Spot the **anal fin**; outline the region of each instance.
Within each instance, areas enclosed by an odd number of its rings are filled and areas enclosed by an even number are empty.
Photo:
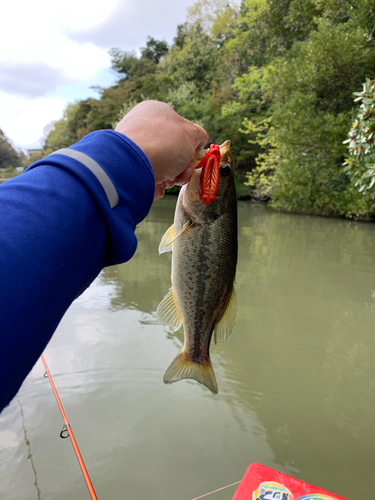
[[[182,322],[182,318],[178,310],[173,291],[173,288],[171,288],[167,295],[164,298],[159,305],[156,312],[158,321],[163,324],[169,327],[173,331],[178,330],[181,326]]]

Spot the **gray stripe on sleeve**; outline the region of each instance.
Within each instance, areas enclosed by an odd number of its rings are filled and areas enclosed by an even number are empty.
[[[72,158],[80,162],[92,172],[96,177],[102,186],[105,192],[109,202],[111,208],[113,208],[117,205],[119,201],[119,197],[117,192],[112,182],[106,173],[98,163],[87,155],[74,149],[69,149],[65,148],[56,151],[51,154],[59,154],[67,156]]]

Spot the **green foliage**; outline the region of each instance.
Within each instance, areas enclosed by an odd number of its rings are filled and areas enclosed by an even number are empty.
[[[76,141],[76,135],[74,132],[72,125],[81,104],[78,102],[73,104],[69,104],[64,111],[63,118],[55,122],[53,130],[49,134],[47,138],[43,149],[45,154],[47,155],[59,149],[68,147]]]
[[[285,54],[296,42],[300,42],[306,40],[311,32],[316,28],[316,21],[318,13],[315,0],[268,0],[268,8],[264,14],[263,20],[267,35],[267,50],[274,55]]]
[[[243,124],[244,128],[244,132],[254,137],[248,141],[259,146],[259,151],[257,157],[257,166],[247,173],[247,181],[244,183],[252,188],[253,196],[257,201],[266,201],[271,197],[274,181],[274,176],[280,161],[280,155],[276,147],[276,143],[274,138],[275,132],[274,128],[270,124],[270,118],[265,118],[255,122],[245,119]]]
[[[295,89],[307,93],[313,92],[317,94],[319,108],[329,110],[335,113],[352,108],[352,93],[365,78],[366,73],[375,65],[374,48],[369,45],[363,30],[348,24],[332,25],[329,20],[324,19],[318,22],[318,27],[304,43],[295,44],[286,57],[278,60],[277,90],[278,100],[287,101]]]
[[[363,85],[363,91],[353,93],[358,97],[353,101],[361,103],[356,118],[353,123],[349,134],[349,138],[343,142],[348,144],[349,155],[344,164],[345,168],[344,170],[349,173],[355,184],[359,188],[359,192],[367,193],[375,200],[375,148],[374,144],[375,124],[375,80],[366,79],[366,81]]]
[[[375,167],[371,139],[370,116],[364,116],[366,109],[361,108],[362,118],[357,117],[358,127],[350,132],[350,147],[358,145],[343,167],[345,148],[343,144],[354,116],[352,95],[366,79],[373,76],[375,65],[375,5],[373,0],[282,0],[242,0],[240,4],[226,0],[198,0],[188,11],[186,22],[178,25],[172,46],[149,37],[139,56],[116,47],[110,50],[112,68],[122,76],[116,84],[108,88],[97,88],[98,97],[70,104],[47,138],[45,153],[71,144],[93,130],[113,127],[135,105],[145,99],[157,99],[168,103],[180,114],[206,128],[209,134],[209,142],[220,143],[230,138],[237,165],[237,183],[240,196],[251,196],[259,200],[269,200],[273,207],[285,210],[331,215],[368,218],[374,213],[375,203],[368,188],[375,185]],[[370,94],[361,97],[361,106],[367,106],[370,114]]]
[[[118,48],[112,48],[109,52],[111,59],[111,65],[114,70],[121,74],[125,75],[125,79],[128,79],[136,77],[141,77],[156,71],[157,63],[150,57],[137,58],[135,52],[130,52],[122,51]]]
[[[228,7],[231,8],[230,4],[234,3],[227,0],[197,0],[193,5],[187,8],[187,18],[188,24],[193,25],[198,25],[202,27],[206,32],[210,32],[219,15]]]
[[[188,119],[202,125],[202,119],[205,112],[205,99],[200,98],[195,82],[186,82],[175,88],[170,88],[168,92],[166,102],[177,112]]]
[[[2,130],[0,128],[0,169],[7,169],[9,168],[14,169],[22,165],[22,160],[21,156],[12,146],[9,142]]]
[[[109,52],[111,59],[111,64],[112,68],[119,73],[124,75],[125,79],[130,79],[138,77],[141,77],[155,73],[158,65],[161,59],[168,51],[168,44],[164,41],[159,41],[149,36],[145,47],[141,49],[141,56],[139,59],[134,52],[123,51],[118,48],[112,48]]]
[[[179,50],[178,46],[171,47],[167,57],[168,73],[173,75],[179,84],[193,81],[200,92],[210,90],[211,82],[215,80],[218,48],[209,35],[207,35],[199,23],[185,33],[185,40],[183,48]]]
[[[269,199],[272,189],[272,177],[277,165],[277,160],[274,156],[274,140],[272,136],[273,130],[270,119],[270,106],[272,101],[268,83],[272,66],[258,68],[254,66],[249,68],[249,72],[236,79],[232,87],[235,92],[236,100],[223,106],[222,110],[223,116],[230,115],[240,121],[240,132],[247,136],[247,164],[251,167],[247,172],[245,184],[251,187],[254,199],[265,201]]]
[[[177,26],[177,32],[176,36],[173,40],[173,46],[177,48],[177,50],[181,50],[184,47],[186,38],[187,27],[187,23],[186,22]]]
[[[359,197],[342,166],[344,151],[342,144],[350,122],[352,103],[351,94],[374,64],[374,48],[365,31],[349,18],[344,22],[332,23],[333,4],[327,5],[328,12],[318,18],[316,9],[321,8],[316,1],[314,9],[307,9],[308,13],[296,36],[290,29],[294,2],[271,3],[266,18],[272,19],[269,36],[278,46],[280,55],[267,65],[268,72],[259,77],[260,71],[253,70],[236,80],[234,87],[238,94],[238,100],[247,114],[242,126],[250,136],[250,141],[258,144],[260,150],[257,159],[257,167],[248,174],[248,181],[259,198],[270,196],[272,206],[286,210],[332,215],[363,216],[374,211],[370,200]],[[264,107],[255,106],[258,101]]]
[[[141,49],[141,59],[148,59],[152,61],[156,64],[160,63],[160,59],[168,52],[168,44],[164,41],[159,41],[149,36],[146,45],[146,47]]]

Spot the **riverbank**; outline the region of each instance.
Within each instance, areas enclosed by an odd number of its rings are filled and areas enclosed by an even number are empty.
[[[259,200],[253,197],[252,196],[251,188],[238,181],[236,182],[237,196],[237,201],[247,201],[251,203],[267,206],[278,212],[299,215],[315,216],[346,219],[367,222],[373,222],[375,219],[375,214],[360,215],[353,213],[349,215],[341,214],[339,212],[322,210],[306,210],[302,209],[290,210],[280,207],[272,206],[272,200]],[[1,172],[0,184],[23,173],[24,172]],[[180,188],[179,186],[174,186],[174,187],[166,191],[166,195],[178,196]]]
[[[24,169],[20,172],[16,170],[12,171],[2,170],[4,171],[0,171],[0,182],[4,182],[23,173]]]

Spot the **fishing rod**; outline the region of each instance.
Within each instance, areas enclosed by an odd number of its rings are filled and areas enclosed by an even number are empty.
[[[41,358],[46,371],[44,375],[48,377],[51,386],[64,421],[64,426],[60,434],[62,438],[70,437],[72,444],[74,450],[87,486],[91,497],[94,500],[98,500],[88,473],[76,441],[70,424],[59,396],[51,374],[43,354],[42,353]],[[239,481],[226,486],[197,497],[192,500],[197,500],[230,487],[239,483]],[[151,334],[146,343],[147,344],[151,336]],[[67,436],[64,436],[64,432],[68,434]],[[144,347],[141,352],[142,354]]]
[[[70,437],[72,445],[74,450],[87,486],[91,497],[94,500],[98,500],[89,476],[76,441],[71,427],[64,409],[53,380],[47,364],[43,354],[42,353],[41,358],[43,363],[46,371],[44,376],[48,375],[47,376],[49,380],[64,422],[64,426],[60,434],[62,438]],[[69,434],[64,437],[64,433]]]

